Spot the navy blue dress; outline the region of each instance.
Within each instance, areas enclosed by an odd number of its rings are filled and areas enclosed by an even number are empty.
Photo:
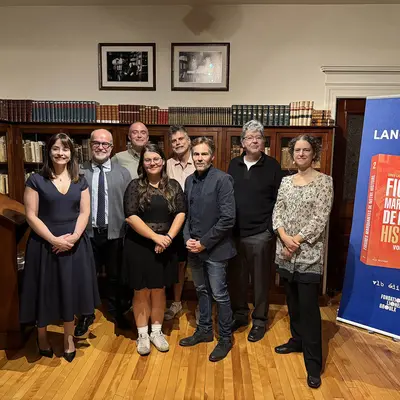
[[[36,323],[38,327],[43,327],[60,320],[67,322],[74,321],[74,315],[89,314],[93,313],[96,306],[100,304],[94,259],[90,240],[85,232],[71,250],[57,254],[52,251],[52,245],[37,234],[32,229],[26,248],[25,264],[20,303],[20,323]],[[25,184],[39,193],[39,205],[38,216],[55,236],[74,232],[80,209],[81,192],[88,187],[87,181],[82,176],[77,183],[71,182],[69,189],[65,195],[59,192],[55,185],[48,179],[39,174],[32,174]]]

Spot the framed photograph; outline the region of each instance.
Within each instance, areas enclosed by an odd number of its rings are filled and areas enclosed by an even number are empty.
[[[230,47],[230,43],[172,43],[171,48],[171,90],[176,91],[229,91],[229,86]]]
[[[155,64],[156,60],[155,43],[124,43],[120,44],[110,43],[101,43],[98,45],[99,61],[99,90],[156,90],[156,68]]]

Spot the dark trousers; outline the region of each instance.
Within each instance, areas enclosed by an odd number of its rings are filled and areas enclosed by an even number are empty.
[[[255,235],[237,238],[236,242],[238,254],[232,261],[229,273],[229,279],[233,313],[233,319],[244,323],[248,322],[249,309],[247,300],[248,290],[249,274],[251,275],[251,279],[254,295],[253,299],[254,309],[252,315],[253,325],[258,326],[266,326],[268,321],[269,300],[268,299],[272,241],[274,237],[269,231],[266,231]]]
[[[319,290],[319,283],[301,283],[293,281],[291,282],[283,278],[286,293],[288,309],[290,318],[290,326],[292,337],[291,341],[302,347],[303,351],[305,364],[308,374],[315,377],[319,377],[322,369],[322,351],[321,316],[318,302]]]
[[[100,293],[101,297],[106,299],[108,303],[108,310],[114,317],[118,317],[129,308],[129,295],[126,288],[121,283],[121,272],[122,258],[123,238],[109,240],[107,237],[107,229],[100,229],[94,228],[94,236],[91,241],[94,254],[97,272],[101,272],[104,265],[106,274],[104,289]]]
[[[206,333],[212,331],[212,298],[216,301],[218,309],[218,319],[219,335],[221,340],[230,341],[232,335],[231,331],[232,319],[232,313],[230,299],[228,291],[226,277],[227,261],[221,261],[201,260],[199,256],[189,253],[188,261],[192,271],[192,276],[198,298],[200,315],[198,329]]]

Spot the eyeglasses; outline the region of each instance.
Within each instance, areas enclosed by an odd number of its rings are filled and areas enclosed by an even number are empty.
[[[144,164],[148,165],[152,163],[153,162],[155,164],[160,164],[162,162],[162,158],[160,157],[154,157],[153,159],[147,158],[146,158],[143,160]]]
[[[262,141],[263,139],[263,137],[261,136],[248,136],[243,138],[244,141],[248,141],[250,142],[255,140],[258,141]]]
[[[96,141],[92,141],[91,144],[94,148],[99,148],[101,146],[106,150],[113,146],[113,144],[108,142],[102,142]]]

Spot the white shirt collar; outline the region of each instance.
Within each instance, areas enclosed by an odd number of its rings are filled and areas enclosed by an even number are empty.
[[[104,163],[102,164],[105,170],[111,170],[111,160],[109,159]],[[92,162],[92,168],[94,169],[100,164],[98,164],[93,161]]]

